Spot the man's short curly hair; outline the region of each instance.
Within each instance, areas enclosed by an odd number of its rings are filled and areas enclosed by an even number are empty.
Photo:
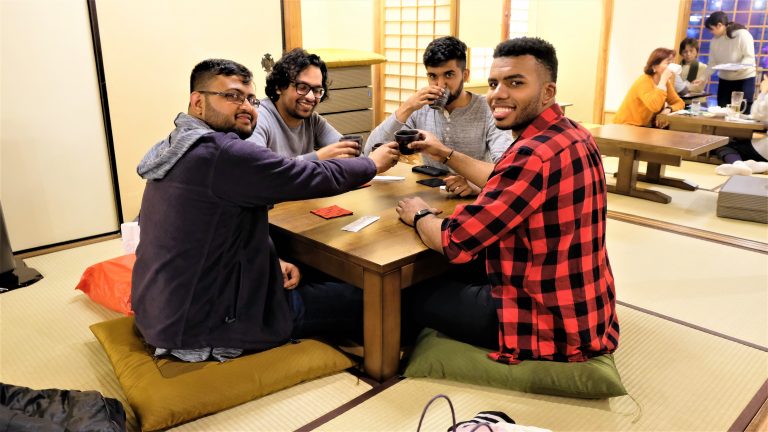
[[[325,91],[325,95],[321,98],[321,102],[328,97],[327,66],[316,54],[311,54],[300,48],[296,48],[284,54],[276,63],[266,79],[265,91],[268,98],[273,102],[277,102],[280,97],[278,90],[282,91],[295,81],[300,73],[309,66],[315,66],[319,68],[322,74],[322,86]]]
[[[252,74],[250,70],[244,66],[234,61],[223,59],[206,59],[197,64],[193,69],[190,78],[190,93],[199,90],[203,90],[207,83],[217,75],[232,76],[239,76],[242,80],[244,84],[249,84],[252,79]]]
[[[519,37],[499,43],[495,49],[493,54],[493,58],[506,57],[515,57],[527,55],[533,56],[537,61],[541,65],[549,72],[551,81],[556,83],[558,70],[558,62],[555,49],[552,44],[538,37]]]
[[[429,43],[424,52],[423,57],[423,62],[426,67],[438,67],[451,60],[457,60],[457,64],[462,70],[466,68],[466,54],[467,48],[466,44],[457,38],[450,36],[446,36],[435,39]]]

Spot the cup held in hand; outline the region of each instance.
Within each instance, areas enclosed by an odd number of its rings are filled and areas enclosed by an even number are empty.
[[[673,63],[669,63],[667,67],[672,73],[676,74],[680,74],[682,70],[682,66],[678,64]]]
[[[395,140],[398,144],[400,153],[403,155],[410,155],[415,153],[413,149],[408,148],[408,144],[414,141],[419,140],[420,136],[420,132],[415,129],[403,129],[395,132]]]
[[[445,87],[442,92],[441,96],[434,100],[429,106],[433,109],[439,110],[443,110],[445,107],[447,103],[449,95],[449,90]]]
[[[357,142],[359,147],[358,146],[358,151],[357,155],[358,157],[361,153],[360,149],[361,151],[363,144],[363,139],[362,135],[356,134],[346,134],[341,137],[340,141],[350,141]]]

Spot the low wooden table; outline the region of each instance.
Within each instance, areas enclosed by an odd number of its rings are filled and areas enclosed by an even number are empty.
[[[659,117],[669,122],[669,130],[699,133],[713,135],[724,136],[739,139],[752,139],[753,133],[765,130],[764,125],[760,122],[738,122],[728,121],[723,117],[711,117],[703,115],[695,115],[673,114],[667,115],[660,115]],[[684,159],[699,162],[715,164],[721,164],[723,160],[707,151],[696,156],[690,157],[684,157]]]
[[[608,191],[667,204],[671,201],[671,197],[658,191],[636,188],[637,180],[675,187],[687,190],[695,190],[698,186],[686,180],[666,177],[664,173],[666,165],[680,166],[683,157],[692,157],[724,145],[729,141],[727,137],[640,127],[620,124],[611,124],[590,129],[603,155],[619,157],[619,164],[616,176],[616,185],[608,185]],[[645,175],[638,173],[638,165],[641,160],[648,163]]]
[[[669,124],[669,130],[723,136],[737,138],[751,139],[754,132],[765,131],[765,126],[762,122],[754,121],[728,121],[723,117],[712,117],[701,115],[695,115],[674,114],[658,115],[659,119],[666,120]]]
[[[442,255],[426,247],[412,228],[400,221],[395,209],[398,199],[410,196],[419,196],[448,215],[452,213],[457,204],[471,202],[471,200],[454,198],[438,189],[417,184],[415,180],[429,177],[411,172],[412,165],[400,163],[384,175],[405,176],[405,181],[385,182],[373,181],[370,186],[333,197],[282,203],[270,211],[271,235],[279,251],[302,263],[318,269],[364,290],[364,366],[367,374],[378,380],[384,380],[395,375],[398,371],[400,356],[400,290],[447,270],[449,264]],[[354,212],[353,216],[324,220],[309,211],[331,205],[336,205]],[[380,219],[357,233],[342,231],[342,227],[365,215],[377,215]]]

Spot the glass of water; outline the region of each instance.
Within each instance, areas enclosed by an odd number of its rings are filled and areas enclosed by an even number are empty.
[[[692,100],[690,106],[690,110],[692,114],[696,116],[700,114],[701,110],[701,102],[698,100]]]

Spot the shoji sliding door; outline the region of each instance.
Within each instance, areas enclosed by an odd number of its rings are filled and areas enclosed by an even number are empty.
[[[118,222],[94,58],[87,5],[85,1],[19,0],[1,0],[0,5],[0,38],[2,46],[0,57],[0,196],[13,251],[19,251],[116,231]]]

